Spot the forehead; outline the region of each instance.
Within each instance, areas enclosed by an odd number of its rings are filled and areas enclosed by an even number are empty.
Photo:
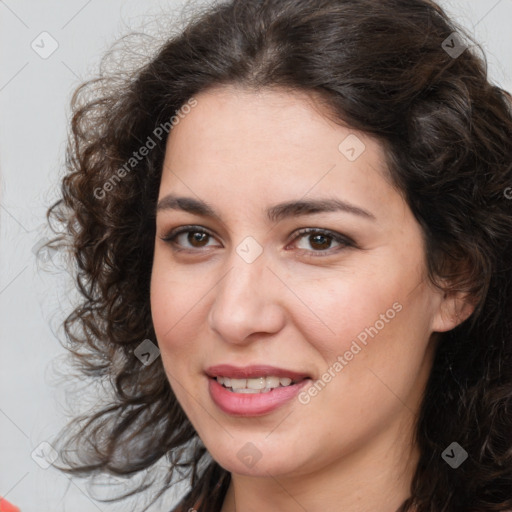
[[[260,153],[274,151],[281,147],[289,149],[294,147],[296,152],[317,147],[319,140],[325,140],[326,144],[334,142],[334,150],[339,145],[335,143],[342,133],[338,130],[342,127],[349,128],[340,121],[333,122],[333,115],[319,94],[312,92],[291,91],[283,88],[268,88],[255,90],[229,85],[209,89],[196,96],[197,104],[171,132],[168,141],[168,149],[172,149],[177,138],[192,138],[195,144],[202,142],[205,144],[212,141],[234,150],[238,147]],[[179,140],[181,146],[187,141]],[[372,145],[379,146],[374,140]],[[291,159],[294,154],[287,154]]]
[[[162,192],[170,188],[183,193],[212,196],[218,188],[228,186],[239,196],[246,195],[255,199],[283,200],[283,193],[295,199],[309,193],[331,195],[342,192],[347,196],[370,203],[383,195],[383,189],[390,188],[384,150],[379,142],[366,134],[334,122],[319,99],[313,95],[279,89],[249,90],[231,86],[222,86],[196,95],[197,105],[172,129],[168,138],[162,180]]]

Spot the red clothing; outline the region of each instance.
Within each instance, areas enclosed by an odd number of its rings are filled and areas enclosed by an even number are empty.
[[[20,512],[20,509],[11,503],[4,499],[0,497],[0,512]]]

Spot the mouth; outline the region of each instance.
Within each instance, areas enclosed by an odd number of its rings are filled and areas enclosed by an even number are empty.
[[[238,416],[256,416],[269,413],[289,401],[312,379],[308,374],[265,365],[257,365],[245,367],[236,367],[229,365],[219,365],[213,367],[209,367],[205,372],[209,380],[209,389],[211,398],[218,407],[226,413]]]
[[[243,393],[248,394],[267,393],[271,392],[278,388],[292,386],[307,378],[295,379],[295,380],[288,377],[268,376],[262,376],[246,379],[240,379],[223,376],[217,376],[216,381],[226,389],[234,393]]]
[[[268,365],[252,365],[243,367],[239,367],[226,364],[222,364],[209,367],[205,371],[206,375],[211,378],[220,378],[222,382],[219,382],[227,387],[257,389],[264,389],[266,384],[271,388],[279,387],[278,385],[286,386],[292,383],[296,383],[311,377],[308,373],[285,369]]]

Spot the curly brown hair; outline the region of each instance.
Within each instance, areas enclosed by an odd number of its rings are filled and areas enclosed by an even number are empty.
[[[129,476],[151,468],[164,457],[169,471],[155,501],[178,476],[190,479],[191,489],[181,503],[183,511],[201,501],[200,511],[219,511],[231,476],[211,458],[173,394],[160,360],[146,367],[133,353],[144,339],[156,340],[152,324],[149,295],[155,233],[155,211],[167,136],[195,95],[219,84],[237,84],[252,90],[269,87],[318,93],[335,119],[374,136],[386,149],[390,174],[424,231],[429,279],[439,287],[443,278],[451,280],[450,290],[467,291],[475,298],[476,309],[469,319],[441,336],[417,421],[416,438],[421,455],[403,511],[504,511],[512,507],[512,203],[507,192],[512,184],[512,117],[510,95],[488,81],[485,58],[476,53],[477,44],[431,0],[230,0],[212,5],[164,43],[146,64],[123,76],[109,71],[80,86],[72,98],[73,113],[61,199],[49,209],[49,220],[61,222],[60,235],[54,242],[71,249],[76,265],[76,281],[82,300],[65,321],[66,342],[75,363],[87,377],[112,385],[112,403],[75,419],[57,437],[64,470],[79,475],[106,473]],[[441,452],[456,438],[470,456],[456,472],[441,459]]]

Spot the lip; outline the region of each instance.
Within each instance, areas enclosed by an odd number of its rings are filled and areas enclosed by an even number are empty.
[[[312,378],[308,374],[285,369],[267,365],[252,365],[244,367],[238,367],[226,364],[222,364],[220,365],[212,366],[206,369],[205,372],[208,377],[213,378],[220,376],[232,378],[252,378],[274,376],[282,378],[287,377],[293,380],[302,380],[308,378]]]
[[[208,378],[208,388],[211,399],[224,413],[234,416],[248,417],[268,414],[292,400],[301,390],[305,386],[312,380],[308,374],[266,365],[254,365],[243,367],[238,367],[224,364],[210,367],[205,371]],[[269,392],[249,394],[243,393],[235,393],[227,389],[217,382],[216,376],[235,378],[250,378],[274,376],[282,378],[286,377],[298,382],[288,386],[276,388]]]
[[[312,379],[307,378],[290,386],[276,388],[270,392],[249,394],[235,393],[227,389],[217,382],[215,378],[210,377],[208,380],[208,387],[210,396],[213,402],[225,413],[234,416],[250,417],[268,414],[292,400]]]

